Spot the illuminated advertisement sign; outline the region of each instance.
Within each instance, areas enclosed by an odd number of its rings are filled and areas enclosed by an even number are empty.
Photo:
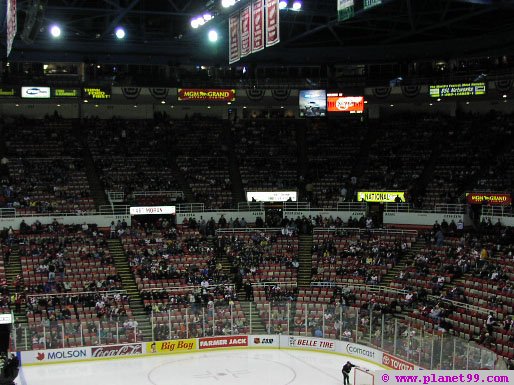
[[[429,86],[430,96],[434,98],[446,97],[461,96],[471,96],[486,95],[486,82],[479,82],[477,83],[466,83],[454,84],[432,85]]]
[[[133,215],[160,215],[175,214],[176,210],[176,206],[153,206],[149,207],[130,207],[130,214]]]
[[[327,112],[338,112],[359,113],[363,113],[364,109],[364,96],[345,96],[341,93],[327,93]]]
[[[83,89],[84,93],[84,97],[88,97],[92,99],[110,99],[111,97],[111,93],[108,89],[102,88],[85,88]]]
[[[197,350],[197,339],[186,339],[182,340],[174,340],[151,342],[146,343],[146,349],[147,353],[172,353],[189,352]]]
[[[178,88],[178,101],[212,101],[231,102],[235,100],[235,89],[182,89]]]
[[[22,87],[21,90],[21,94],[22,98],[42,98],[47,99],[45,98],[50,98],[50,88],[48,87],[37,87],[33,86],[35,87]]]
[[[293,202],[297,201],[297,191],[278,191],[266,192],[260,191],[256,192],[250,191],[246,193],[248,203],[254,201],[259,202],[280,202],[293,201]]]
[[[0,97],[13,97],[18,96],[18,94],[17,89],[13,88],[0,88]]]
[[[80,91],[77,89],[66,89],[54,88],[52,94],[53,97],[66,98],[75,98],[80,96]]]
[[[404,192],[358,192],[358,201],[374,202],[383,203],[402,203],[406,201]]]
[[[322,117],[326,116],[326,90],[300,90],[299,95],[299,105],[300,117]]]
[[[510,194],[500,194],[478,193],[466,193],[466,199],[469,204],[478,204],[501,205],[510,205],[512,202],[512,198]]]

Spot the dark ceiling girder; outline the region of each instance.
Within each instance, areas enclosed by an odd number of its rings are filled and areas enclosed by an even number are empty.
[[[120,13],[116,16],[106,28],[101,35],[104,36],[109,33],[112,33],[113,30],[127,14],[139,4],[140,0],[133,0],[129,5],[127,8],[124,8],[120,9]]]
[[[448,26],[457,22],[461,21],[484,14],[492,12],[492,9],[483,8],[481,9],[477,9],[476,11],[467,13],[463,15],[450,19],[448,19],[440,23],[436,23],[422,28],[399,35],[383,41],[384,44],[388,44],[405,39],[415,34],[419,34],[427,32],[444,26]]]

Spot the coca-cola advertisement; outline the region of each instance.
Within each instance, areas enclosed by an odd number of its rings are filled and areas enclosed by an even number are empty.
[[[252,6],[248,5],[242,9],[240,14],[241,42],[241,57],[247,57],[251,52],[251,7]]]
[[[264,39],[265,41],[264,32],[264,0],[254,0],[252,3],[252,52],[257,52],[264,49]]]
[[[142,354],[142,344],[138,344],[116,345],[96,347],[93,347],[91,351],[91,356],[95,358],[96,357],[106,357],[125,356],[138,355]]]
[[[240,60],[241,55],[240,44],[239,15],[238,13],[232,15],[229,19],[229,65]]]
[[[279,12],[279,4],[278,0],[267,0],[266,3],[266,47],[272,46],[280,42],[280,35]]]

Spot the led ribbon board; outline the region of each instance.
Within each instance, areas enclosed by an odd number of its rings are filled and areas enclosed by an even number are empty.
[[[450,97],[461,96],[477,96],[486,94],[486,82],[479,82],[477,83],[468,83],[452,84],[434,85],[430,85],[429,88],[430,96],[434,98]]]

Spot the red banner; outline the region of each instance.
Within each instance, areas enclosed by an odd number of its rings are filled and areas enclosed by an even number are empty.
[[[478,204],[501,205],[510,205],[512,202],[512,198],[510,194],[499,194],[477,193],[467,193],[466,196],[467,202],[470,204]]]
[[[241,57],[247,57],[251,52],[251,5],[249,4],[243,8],[240,13],[240,27],[241,49]]]
[[[280,42],[279,6],[279,0],[267,0],[266,3],[266,47],[272,46]]]
[[[252,52],[257,52],[264,49],[264,0],[254,0],[252,4]]]
[[[16,34],[17,30],[17,4],[16,0],[7,0],[6,22],[7,26],[6,31],[6,39],[7,37],[6,46],[6,56],[8,57],[10,53],[12,48],[12,44]]]
[[[414,365],[410,363],[395,357],[386,353],[383,353],[382,363],[386,366],[395,370],[412,370],[416,369]]]
[[[327,96],[327,112],[339,112],[362,113],[364,110],[364,97],[361,96],[357,97],[346,97],[339,94],[332,94],[328,93]]]
[[[180,89],[179,87],[178,91],[178,101],[212,101],[231,102],[235,100],[235,89]]]
[[[225,337],[215,337],[199,338],[199,348],[202,349],[227,348],[230,347],[244,347],[248,346],[248,336],[229,336]]]
[[[236,62],[241,59],[240,42],[240,37],[239,18],[240,20],[239,14],[233,14],[229,19],[229,64]]]

